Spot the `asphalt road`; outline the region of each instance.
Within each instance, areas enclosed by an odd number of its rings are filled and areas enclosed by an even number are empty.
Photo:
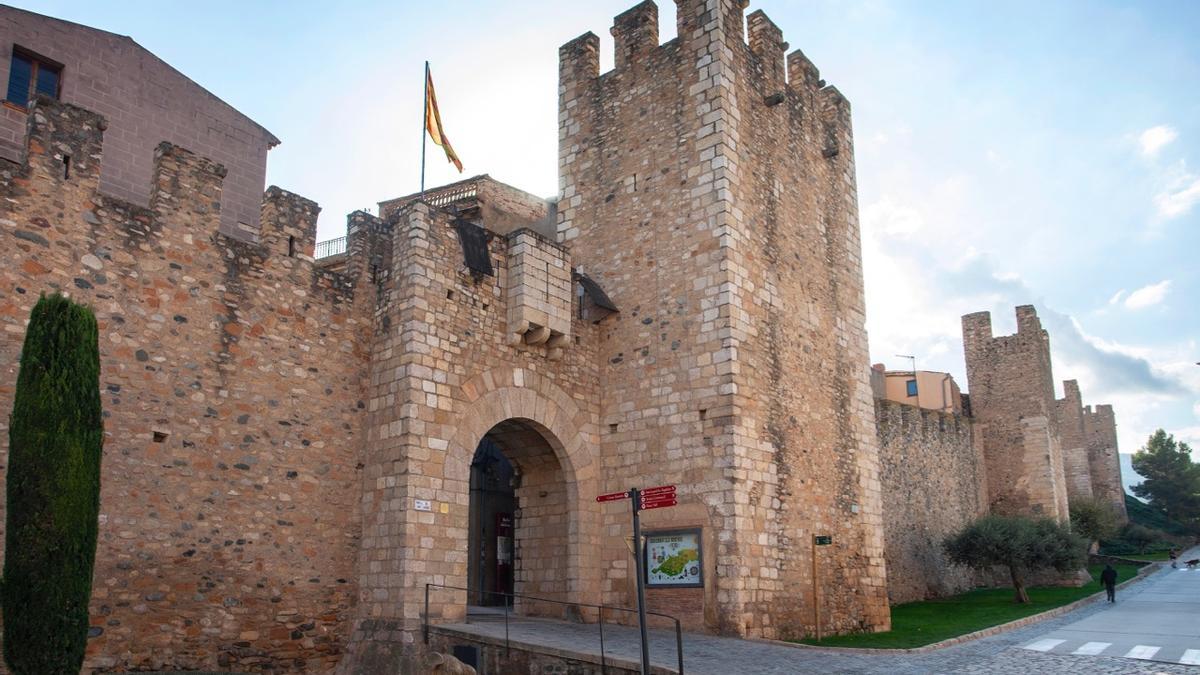
[[[1118,590],[1116,602],[1075,621],[1058,627],[1023,644],[1023,649],[1047,653],[1129,658],[1200,666],[1200,569],[1190,570],[1180,564],[1180,569],[1163,571],[1123,592]],[[1193,549],[1179,557],[1184,560],[1200,557],[1200,549]]]

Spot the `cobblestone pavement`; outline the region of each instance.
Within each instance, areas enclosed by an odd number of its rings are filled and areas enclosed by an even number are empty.
[[[690,633],[684,634],[685,670],[689,675],[781,675],[799,673],[894,674],[953,673],[1003,675],[1022,673],[1148,673],[1200,673],[1200,669],[1178,664],[1099,656],[1082,656],[1031,651],[1022,648],[1045,634],[1110,609],[1106,603],[1096,603],[1059,617],[1009,632],[925,653],[909,654],[900,653],[866,654],[797,647],[780,644]],[[543,645],[559,650],[599,654],[599,639],[596,625],[525,619],[509,622],[512,641]],[[639,655],[637,629],[606,625],[604,639],[606,655],[636,662]],[[651,634],[652,662],[671,668],[675,663],[674,631],[652,630]],[[477,623],[451,625],[444,628],[503,639],[504,622],[492,617]],[[1172,572],[1169,568],[1155,573],[1127,590],[1127,594]]]

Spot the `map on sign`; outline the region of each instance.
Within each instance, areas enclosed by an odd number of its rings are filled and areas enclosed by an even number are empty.
[[[648,586],[684,587],[689,586],[702,586],[701,544],[699,530],[651,533],[646,536],[646,581]]]

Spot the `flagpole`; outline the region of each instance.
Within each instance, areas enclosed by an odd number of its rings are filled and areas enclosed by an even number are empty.
[[[426,59],[425,63],[423,88],[424,87],[422,133],[421,131],[422,142],[420,188],[420,199],[424,198],[425,178],[426,140],[428,124],[429,104],[428,96],[429,70],[429,63]]]

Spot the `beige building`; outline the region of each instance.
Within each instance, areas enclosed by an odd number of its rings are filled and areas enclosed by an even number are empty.
[[[936,411],[959,414],[963,411],[961,392],[958,385],[951,374],[944,372],[921,370],[887,370],[883,364],[874,364],[872,368],[872,385],[878,398]]]

